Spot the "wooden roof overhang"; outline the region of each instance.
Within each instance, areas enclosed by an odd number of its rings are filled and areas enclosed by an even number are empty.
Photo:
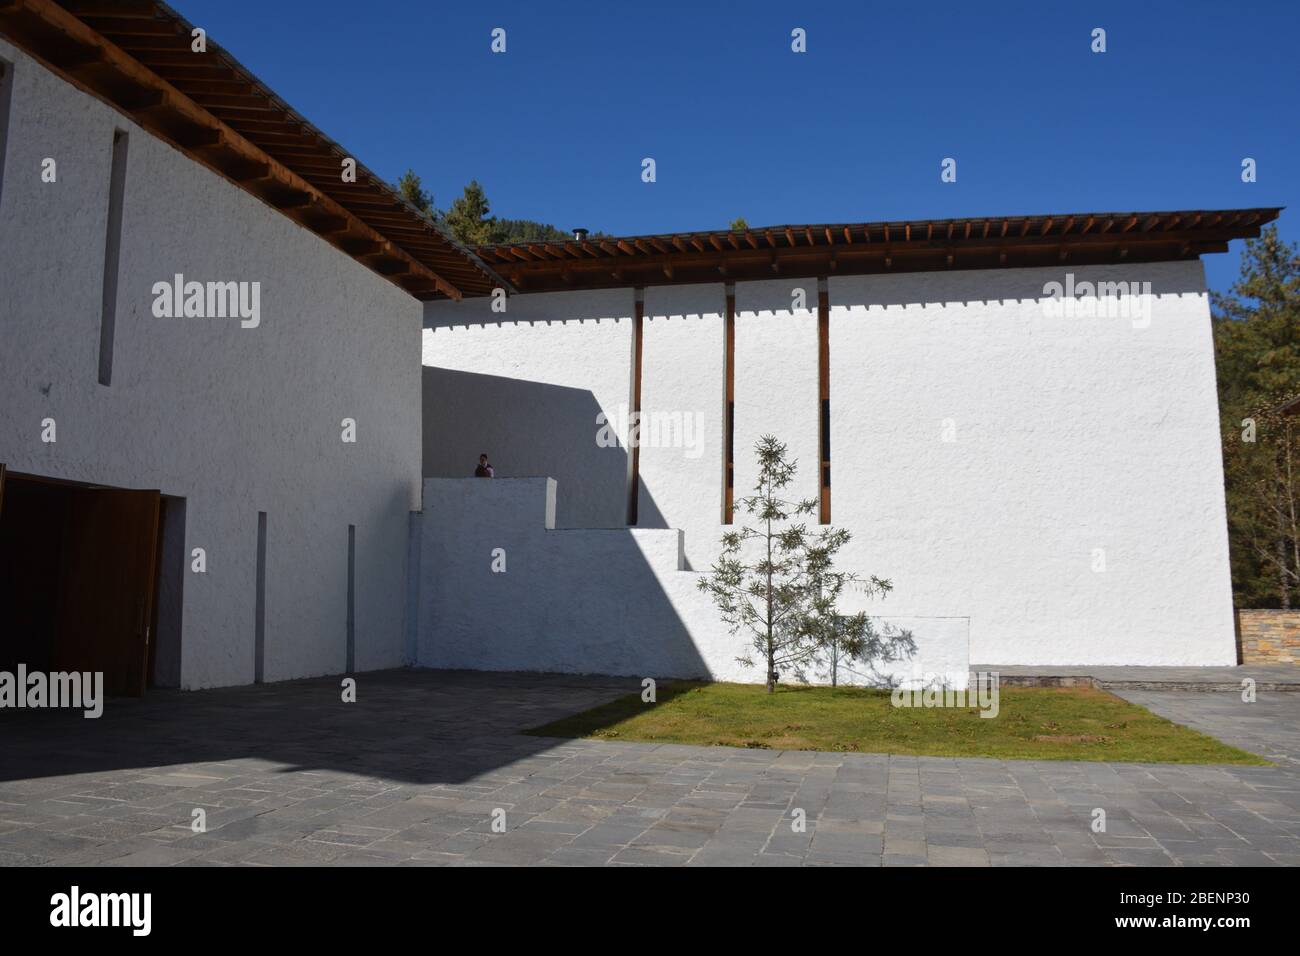
[[[1162,261],[1192,259],[1203,253],[1227,251],[1229,240],[1258,236],[1261,226],[1277,218],[1280,208],[1167,212],[1077,213],[1031,216],[800,225],[628,237],[604,237],[477,247],[477,255],[522,292],[750,280],[785,276],[796,277]]]
[[[208,37],[205,52],[192,51],[192,25],[157,0],[0,0],[0,34],[74,85],[119,110],[140,125],[418,298],[481,296],[509,284],[415,209],[358,161],[355,182],[342,181],[343,161],[351,155],[292,109]]]

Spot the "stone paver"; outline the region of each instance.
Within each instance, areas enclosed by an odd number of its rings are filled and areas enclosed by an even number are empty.
[[[1023,865],[1284,865],[1300,863],[1300,694],[1264,694],[1249,706],[1230,693],[1126,692],[1133,701],[1246,748],[1280,755],[1277,767],[1150,765],[939,758],[760,750],[535,738],[517,732],[639,689],[638,680],[411,670],[361,674],[356,704],[340,703],[338,677],[199,693],[155,692],[143,701],[112,701],[96,722],[66,713],[0,711],[0,865],[755,865],[976,866]],[[1091,831],[1093,809],[1106,810],[1106,833]],[[191,831],[193,810],[206,811],[207,832]],[[791,825],[801,809],[805,828]]]

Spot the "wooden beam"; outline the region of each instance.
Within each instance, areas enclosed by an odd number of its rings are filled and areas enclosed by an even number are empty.
[[[638,288],[634,290],[633,342],[631,408],[629,427],[630,456],[628,481],[627,524],[632,527],[638,525],[639,484],[640,416],[641,412],[644,321],[643,289]]]
[[[724,339],[723,347],[724,381],[724,446],[722,524],[731,525],[734,519],[735,403],[735,356],[736,316],[734,286],[725,288]]]
[[[303,208],[312,204],[314,196],[306,190],[286,189],[276,189],[263,196],[265,200],[279,210],[284,211]]]
[[[152,61],[147,64],[149,68],[182,89],[186,81],[201,79],[210,81],[235,80],[238,75],[226,65],[209,65],[198,61],[196,54],[186,54],[191,62],[186,65],[162,63]]]
[[[81,17],[92,17],[99,16],[120,18],[125,17],[149,19],[156,17],[157,9],[151,0],[64,0],[62,5],[66,7],[74,14]]]
[[[337,245],[346,252],[354,256],[359,257],[379,252],[381,248],[381,243],[373,238],[362,236],[348,236],[338,240]]]
[[[117,15],[88,15],[81,12],[80,17],[87,20],[92,27],[101,33],[111,37],[126,36],[162,36],[175,38],[184,35],[179,32],[177,25],[174,21],[154,18],[121,16]],[[186,36],[187,43],[190,38]]]
[[[232,72],[227,68],[219,66],[219,61],[207,53],[199,53],[192,51],[187,44],[184,49],[177,49],[142,51],[137,58],[151,69],[159,66],[178,67],[209,67],[218,66],[228,75]]]
[[[144,88],[138,88],[115,94],[114,99],[115,105],[129,113],[143,126],[149,127],[149,123],[142,120],[142,116],[152,111],[162,109],[169,111],[172,107],[168,100],[167,92],[163,90]]]
[[[405,259],[390,256],[386,251],[371,257],[367,257],[367,261],[374,270],[389,277],[406,275],[412,273],[411,264]]]
[[[191,98],[192,102],[207,110],[215,110],[229,108],[279,113],[281,109],[259,94],[243,94],[206,92],[196,91]]]
[[[819,520],[821,524],[830,524],[831,518],[830,410],[829,304],[829,293],[818,289],[818,378],[819,400],[819,488]],[[824,279],[819,282],[819,287],[825,284]]]
[[[223,138],[220,130],[209,127],[195,126],[190,126],[173,132],[171,138],[179,145],[189,149],[217,146],[223,143]]]

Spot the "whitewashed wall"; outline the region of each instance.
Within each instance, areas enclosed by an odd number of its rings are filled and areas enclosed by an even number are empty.
[[[1026,269],[830,278],[833,521],[856,536],[844,554],[846,567],[892,579],[896,590],[873,609],[888,615],[969,618],[973,661],[989,664],[1229,664],[1235,661],[1226,529],[1210,319],[1199,261],[1069,269]],[[736,409],[737,494],[747,494],[753,479],[751,444],[767,430],[786,441],[801,464],[797,495],[817,496],[816,280],[794,279],[737,284]],[[647,289],[643,407],[722,405],[718,286]],[[722,473],[707,462],[714,449],[708,444],[702,459],[690,460],[642,448],[642,526],[681,528],[689,566],[703,571],[717,552]],[[1139,316],[1049,318],[1043,304],[1045,283],[1065,280],[1067,270],[1083,281],[1151,282],[1149,325]],[[483,373],[510,374],[487,330],[458,353],[453,329],[441,355]],[[605,393],[619,394],[618,372],[599,362],[590,375]],[[556,359],[570,385],[584,380],[580,361]],[[792,312],[790,292],[796,286],[807,288],[807,309]],[[529,297],[529,311],[554,315],[541,295]],[[622,499],[610,481],[610,514]],[[566,481],[560,480],[559,509],[564,510]]]
[[[781,494],[792,502],[819,496],[818,463],[819,394],[818,389],[817,324],[818,291],[816,278],[796,278],[736,284],[735,403],[735,498],[752,495],[759,474],[753,448],[764,434],[773,434],[788,446],[788,458],[799,463],[795,479]],[[805,307],[793,308],[795,289],[801,290]],[[734,520],[740,522],[744,516],[738,509]]]
[[[472,475],[480,453],[487,452],[499,476],[554,476],[572,490],[561,502],[557,519],[561,527],[620,527],[626,524],[630,467],[624,440],[609,448],[597,445],[598,415],[622,422],[631,406],[632,319],[634,306],[632,289],[606,291],[511,296],[505,313],[491,312],[491,298],[433,302],[426,304],[423,355],[424,475],[452,478]]]
[[[0,41],[0,56],[14,64],[8,147],[0,203],[0,456],[11,470],[132,488],[155,488],[186,499],[186,547],[207,549],[208,573],[187,575],[183,591],[182,686],[193,688],[253,681],[257,512],[268,512],[266,680],[342,672],[346,658],[347,525],[356,524],[356,668],[394,667],[402,662],[407,513],[418,505],[420,461],[419,303],[382,278]],[[162,319],[152,316],[152,284],[179,273],[192,280],[261,281],[261,326],[247,330],[231,319]],[[97,384],[101,297],[113,130],[129,131],[112,385]],[[358,443],[343,444],[339,422],[347,416],[358,421]],[[40,421],[56,419],[58,443],[42,444]],[[41,161],[57,160],[58,183],[40,182]]]
[[[944,273],[830,280],[833,520],[854,530],[848,560],[894,579],[891,613],[970,616],[973,661],[1002,664],[1233,664],[1235,653],[1211,326],[1200,262],[1127,266]],[[1149,327],[1141,317],[1047,317],[1041,301],[1045,282],[1064,281],[1067,270],[1081,281],[1151,282]]]
[[[705,286],[659,287],[645,289],[644,305],[642,407],[638,528],[683,528],[686,567],[705,571],[716,556],[721,527],[725,435],[723,431],[725,286],[718,284]],[[669,430],[660,426],[656,442],[649,433],[652,425],[675,421],[680,415],[681,431],[668,437]]]
[[[550,479],[426,479],[420,524],[421,572],[419,663],[431,667],[714,679],[762,683],[764,666],[744,667],[734,659],[751,648],[743,638],[729,633],[707,595],[696,589],[701,574],[683,570],[680,531],[664,529],[554,529],[558,483]],[[909,661],[880,666],[876,674],[864,669],[840,672],[842,683],[878,683],[883,678],[897,678],[905,686],[920,686],[937,678],[965,688],[969,661],[967,621],[958,619],[878,618],[878,626],[912,630],[919,652]]]

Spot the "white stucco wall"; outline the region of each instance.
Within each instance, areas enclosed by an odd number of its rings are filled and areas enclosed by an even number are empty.
[[[638,528],[682,528],[686,567],[705,571],[714,559],[721,530],[722,486],[725,440],[723,430],[725,285],[656,287],[645,289],[644,311]]]
[[[186,549],[205,548],[208,571],[184,579],[181,683],[190,689],[253,681],[257,515],[268,512],[266,680],[341,672],[346,656],[347,526],[356,524],[356,668],[398,666],[402,658],[408,512],[418,505],[420,469],[420,305],[416,300],[262,203],[148,134],[122,115],[70,86],[1,40],[0,56],[16,64],[0,215],[0,459],[16,471],[131,488],[155,488],[186,499]],[[245,330],[237,319],[153,317],[151,286],[178,273],[194,280],[261,282],[261,325]],[[98,385],[100,314],[113,130],[129,132],[112,383]],[[57,421],[57,443],[41,443],[41,422],[47,416]],[[357,443],[342,443],[340,421],[346,417],[357,421]],[[57,160],[58,183],[40,182],[41,160]]]
[[[893,580],[894,592],[872,610],[901,617],[970,618],[971,659],[980,664],[1232,664],[1235,655],[1211,328],[1201,265],[1194,261],[1101,267],[920,273],[829,279],[833,523],[854,532],[842,565]],[[816,280],[796,278],[737,284],[736,399],[737,495],[748,493],[753,480],[752,444],[764,431],[778,434],[801,464],[794,496],[817,496]],[[720,286],[704,285],[646,290],[643,408],[722,408]],[[680,528],[690,567],[704,571],[717,551],[722,474],[708,460],[721,450],[706,442],[700,459],[642,448],[642,526]],[[1149,315],[1051,317],[1043,305],[1045,283],[1064,282],[1069,271],[1077,281],[1150,282]],[[518,364],[508,335],[497,355],[490,329],[477,332],[471,348],[451,344],[465,330],[451,330],[440,354],[479,373],[510,375]],[[574,388],[584,380],[579,345],[567,337],[546,354]],[[607,394],[620,395],[619,370],[598,362],[589,379]],[[562,315],[571,298],[528,296],[534,314]],[[791,289],[805,287],[807,309],[791,311]],[[532,330],[538,337],[566,335],[552,325]],[[559,509],[564,513],[566,481],[560,480]],[[610,481],[611,514],[619,498]]]
[[[833,521],[855,531],[845,558],[893,579],[890,613],[970,616],[973,661],[1000,664],[1233,664],[1235,655],[1225,510],[1210,319],[1201,264],[1195,261],[1120,266],[941,273],[830,279]],[[1047,317],[1041,300],[1045,282],[1064,282],[1067,271],[1082,281],[1151,282],[1149,323],[1128,317]],[[942,440],[947,419],[954,440]]]
[[[793,502],[818,497],[818,435],[817,278],[794,278],[735,284],[736,331],[735,354],[735,500],[752,495],[759,474],[753,448],[762,436],[770,433],[787,445],[788,459],[799,464],[794,480],[780,495]],[[802,290],[803,308],[793,306],[795,290]],[[814,512],[807,522],[814,526],[818,518]],[[745,517],[737,506],[736,523]]]
[[[426,479],[420,526],[422,580],[418,663],[432,667],[714,679],[762,683],[764,666],[744,667],[735,660],[751,648],[745,638],[728,633],[709,597],[696,588],[701,574],[682,569],[681,531],[666,529],[555,529],[557,482],[547,478],[480,480],[472,479]],[[911,660],[881,666],[875,676],[866,670],[842,670],[842,683],[877,683],[881,677],[895,677],[906,686],[920,686],[926,679],[947,678],[954,687],[965,687],[969,659],[967,623],[961,619],[877,618],[878,626],[912,630],[919,651]]]
[[[505,313],[492,312],[490,298],[432,302],[425,306],[423,347],[424,475],[453,478],[472,475],[480,453],[488,454],[498,476],[554,476],[571,491],[560,503],[557,519],[561,527],[623,527],[627,521],[629,464],[623,437],[613,447],[597,445],[598,414],[621,423],[630,409],[634,300],[632,289],[510,296]]]

